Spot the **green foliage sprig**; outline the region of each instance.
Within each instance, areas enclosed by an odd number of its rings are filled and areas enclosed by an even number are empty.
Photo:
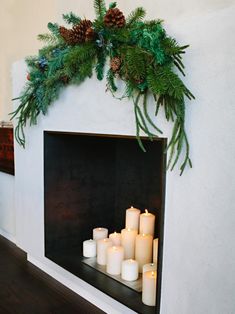
[[[37,56],[26,59],[29,70],[28,81],[19,99],[21,103],[12,114],[12,118],[16,117],[18,121],[15,131],[16,139],[20,145],[25,146],[24,128],[29,120],[30,125],[36,124],[39,113],[46,115],[49,105],[59,97],[59,92],[68,84],[79,84],[92,75],[94,68],[99,81],[106,77],[108,90],[114,95],[117,90],[116,79],[122,79],[126,85],[123,97],[127,97],[133,100],[136,125],[136,135],[140,148],[145,152],[145,148],[141,140],[140,132],[142,131],[152,140],[162,132],[153,121],[148,112],[148,106],[150,95],[154,97],[156,108],[155,114],[157,115],[160,107],[164,109],[166,120],[173,123],[172,135],[167,148],[169,152],[168,167],[173,170],[182,153],[183,159],[180,169],[182,174],[187,164],[192,167],[189,155],[189,145],[185,129],[185,98],[194,99],[193,95],[181,80],[180,75],[185,75],[182,57],[188,45],[182,46],[178,45],[175,39],[168,36],[162,26],[162,20],[143,21],[146,11],[142,8],[136,8],[126,19],[123,14],[116,6],[116,2],[112,2],[107,9],[104,0],[94,0],[94,7],[97,18],[92,22],[83,20],[72,12],[63,15],[65,22],[73,27],[69,29],[52,23],[48,23],[49,34],[42,34],[37,37],[46,43]],[[107,59],[110,59],[110,68],[105,75],[104,70]]]

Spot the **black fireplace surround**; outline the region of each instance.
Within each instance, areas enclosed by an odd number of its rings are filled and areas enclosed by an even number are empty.
[[[166,139],[157,138],[153,141],[143,138],[143,142],[147,152],[141,152],[135,137],[107,135],[57,132],[44,131],[44,188],[45,210],[45,256],[65,269],[138,313],[151,314],[160,312],[161,281],[163,244],[165,186],[166,159]],[[143,304],[141,300],[141,294],[127,287],[104,274],[82,263],[82,241],[92,238],[92,229],[98,227],[107,227],[110,233],[115,231],[120,232],[125,226],[125,210],[131,206],[138,208],[143,212],[145,208],[156,215],[155,237],[159,238],[157,289],[156,307],[150,307]]]

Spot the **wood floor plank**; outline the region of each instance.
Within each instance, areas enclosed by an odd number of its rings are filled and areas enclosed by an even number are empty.
[[[10,242],[0,236],[0,314],[81,314],[98,314],[105,313],[64,286],[28,262],[26,258],[26,254]]]

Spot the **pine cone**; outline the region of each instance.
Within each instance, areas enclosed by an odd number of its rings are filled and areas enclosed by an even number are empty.
[[[121,66],[121,62],[122,62],[120,58],[119,57],[116,57],[112,58],[110,62],[110,66],[113,72],[117,72],[120,68]]]
[[[124,26],[125,24],[125,18],[122,12],[117,8],[112,8],[108,10],[104,18],[104,24],[108,27],[116,27],[120,28]]]
[[[85,40],[86,42],[91,41],[94,39],[95,35],[95,33],[92,27],[88,27],[90,28],[87,28],[85,35]]]
[[[71,32],[73,31],[62,26],[60,26],[59,30],[60,34],[65,41],[65,42],[69,44],[73,44],[73,42],[71,38]]]
[[[92,26],[92,22],[89,20],[85,20],[87,19],[83,20],[77,25],[75,25],[72,29],[70,38],[71,38],[73,44],[75,44],[85,42],[86,38],[86,31]]]

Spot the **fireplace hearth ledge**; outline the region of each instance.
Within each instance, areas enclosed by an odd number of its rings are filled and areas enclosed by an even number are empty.
[[[49,275],[76,293],[105,312],[115,314],[125,313],[126,314],[132,314],[137,313],[120,303],[114,300],[110,297],[98,290],[84,281],[73,275],[55,263],[44,257],[42,261],[38,259],[27,253],[27,260],[35,266]]]

